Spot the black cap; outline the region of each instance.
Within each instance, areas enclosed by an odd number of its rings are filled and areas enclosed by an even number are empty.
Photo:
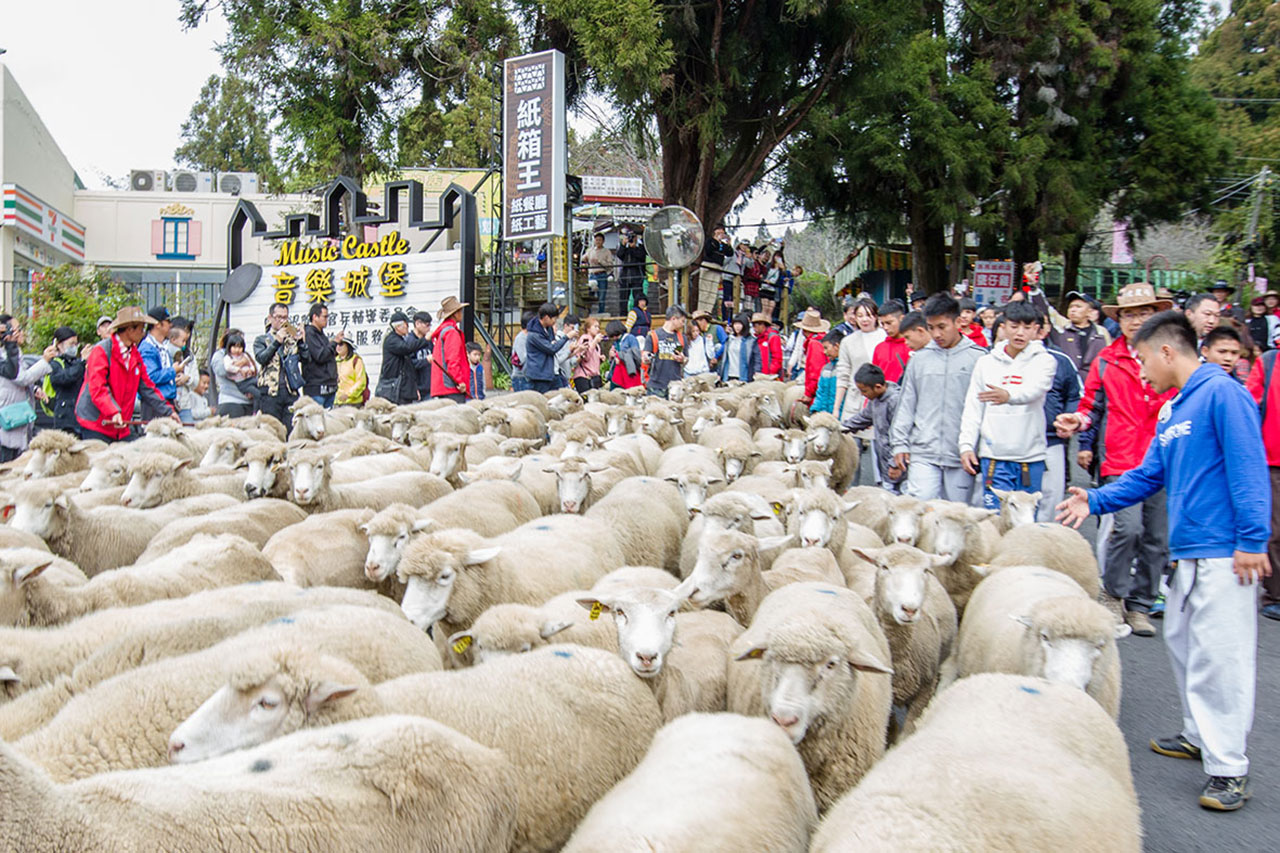
[[[53,335],[54,340],[60,343],[73,337],[77,337],[77,333],[69,327],[65,326],[60,326],[54,330]]]
[[[1073,301],[1079,300],[1087,303],[1088,304],[1092,304],[1092,298],[1088,295],[1082,292],[1073,290],[1067,293],[1064,298],[1064,302],[1069,305]]]
[[[390,322],[393,325],[397,323],[408,323],[408,316],[402,311],[398,310],[391,313]]]
[[[147,313],[151,317],[160,323],[170,320],[170,315],[167,309],[162,305],[158,305],[150,308]]]

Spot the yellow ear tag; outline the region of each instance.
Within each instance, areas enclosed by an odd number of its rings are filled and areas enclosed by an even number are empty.
[[[772,502],[771,506],[775,516],[781,516],[784,508],[783,504],[776,502]]]
[[[589,618],[594,621],[598,619],[603,609],[601,603],[597,601],[593,605],[590,611]]]
[[[472,640],[471,636],[463,636],[452,645],[452,649],[456,654],[460,655],[464,654],[471,644]]]

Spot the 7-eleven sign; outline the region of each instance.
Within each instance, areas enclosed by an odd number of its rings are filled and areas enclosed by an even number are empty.
[[[2,189],[2,204],[0,208],[4,225],[13,227],[42,243],[69,256],[75,261],[83,261],[85,256],[85,228],[16,184],[3,184]]]

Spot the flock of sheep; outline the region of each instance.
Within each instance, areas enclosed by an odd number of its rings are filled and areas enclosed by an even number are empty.
[[[304,399],[289,437],[272,418],[210,419],[194,429],[154,421],[138,442],[110,447],[44,431],[2,477],[0,647],[0,848],[43,850],[577,851],[1140,850],[1142,834],[1126,749],[1118,727],[1121,625],[1097,602],[1097,563],[1077,532],[1034,522],[1035,497],[1012,492],[999,513],[856,486],[859,447],[828,414],[789,422],[799,387],[762,381],[728,388],[675,382],[666,401],[631,392],[518,392],[477,403],[324,410]]]

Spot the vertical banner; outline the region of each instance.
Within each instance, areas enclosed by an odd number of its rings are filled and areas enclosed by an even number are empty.
[[[979,260],[974,262],[973,289],[973,297],[979,305],[1001,305],[1009,299],[1014,288],[1014,261]]]
[[[550,50],[505,60],[503,94],[503,137],[504,155],[503,198],[504,236],[508,241],[564,235],[567,168],[564,57],[560,51]]]

